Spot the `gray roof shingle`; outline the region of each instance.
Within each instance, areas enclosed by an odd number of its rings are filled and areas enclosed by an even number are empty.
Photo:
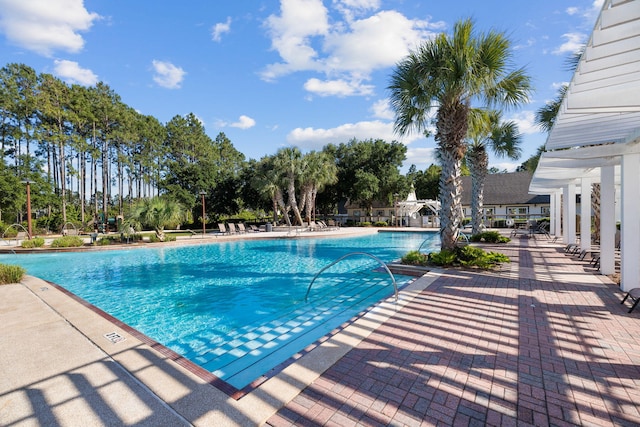
[[[488,174],[485,181],[484,194],[484,206],[491,205],[538,204],[550,204],[550,199],[549,195],[533,195],[528,193],[529,186],[532,176],[531,172],[515,172],[511,173]],[[471,206],[471,176],[464,176],[462,179],[462,204],[466,206]]]

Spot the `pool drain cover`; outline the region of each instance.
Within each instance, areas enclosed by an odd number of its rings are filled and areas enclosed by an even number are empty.
[[[104,334],[105,339],[106,338],[113,343],[117,343],[125,340],[125,337],[124,337],[120,335],[116,332],[112,332],[110,333]]]

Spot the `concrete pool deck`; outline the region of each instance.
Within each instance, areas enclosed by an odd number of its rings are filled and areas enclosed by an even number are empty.
[[[45,425],[216,425],[410,425],[636,425],[640,424],[640,310],[630,313],[620,303],[623,293],[605,277],[596,274],[586,263],[565,255],[560,244],[549,243],[544,239],[517,238],[507,245],[491,247],[513,258],[499,272],[433,271],[401,291],[400,304],[386,301],[365,316],[353,322],[239,400],[232,399],[162,351],[49,284],[31,277],[19,284],[0,286],[0,425],[16,426]]]

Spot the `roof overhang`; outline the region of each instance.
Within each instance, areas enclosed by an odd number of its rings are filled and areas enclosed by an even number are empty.
[[[530,192],[537,194],[549,194],[568,184],[577,183],[582,178],[599,179],[599,167],[620,164],[620,156],[632,152],[637,152],[640,139],[640,1],[628,0],[606,0],[601,11],[590,39],[578,64],[545,145],[545,149],[530,185]]]

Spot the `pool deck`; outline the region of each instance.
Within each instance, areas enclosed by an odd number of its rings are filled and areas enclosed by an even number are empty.
[[[432,271],[401,291],[399,304],[389,300],[340,331],[237,401],[213,386],[171,356],[45,282],[29,277],[20,284],[0,286],[0,426],[61,425],[246,426],[255,425],[286,426],[313,425],[344,426],[397,425],[640,425],[640,308],[630,314],[620,302],[624,293],[606,277],[598,274],[585,262],[565,255],[561,244],[518,236],[510,244],[490,247],[511,257],[512,261],[497,272],[449,270]]]

